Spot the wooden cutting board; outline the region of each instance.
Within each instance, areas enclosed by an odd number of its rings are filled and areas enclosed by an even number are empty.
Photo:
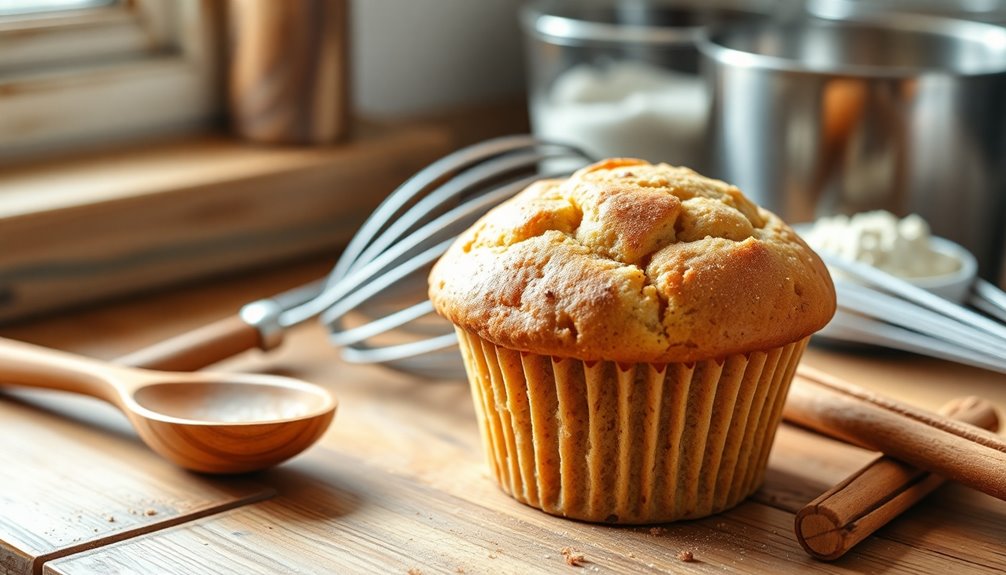
[[[0,568],[3,573],[441,573],[664,573],[997,573],[1006,569],[1006,503],[955,485],[948,485],[833,564],[818,563],[803,554],[792,533],[793,512],[872,458],[873,454],[785,425],[779,430],[763,489],[732,511],[704,519],[648,528],[607,527],[554,518],[517,503],[499,491],[487,475],[466,384],[425,381],[373,367],[342,364],[316,325],[297,329],[281,351],[229,362],[225,368],[273,371],[314,381],[332,389],[341,398],[340,413],[320,445],[278,469],[244,478],[209,479],[174,469],[144,449],[115,410],[96,402],[30,394],[0,395]],[[186,290],[2,331],[4,335],[109,358],[228,313],[244,302],[322,275],[327,264],[320,262]],[[931,360],[899,355],[852,356],[832,351],[810,350],[808,363],[923,406],[934,407],[954,396],[975,392],[1006,407],[1006,387],[1001,376]],[[586,560],[580,567],[568,566],[562,552],[567,546]],[[696,560],[687,563],[678,556],[689,550]]]

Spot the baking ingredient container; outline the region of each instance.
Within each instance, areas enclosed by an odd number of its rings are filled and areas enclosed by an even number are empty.
[[[706,163],[704,146],[708,112],[708,94],[699,72],[696,43],[707,27],[724,22],[763,18],[782,3],[776,2],[705,2],[680,0],[660,3],[636,2],[537,2],[526,6],[521,16],[528,43],[530,111],[535,136],[579,145],[596,157],[630,156],[688,166],[702,172]]]

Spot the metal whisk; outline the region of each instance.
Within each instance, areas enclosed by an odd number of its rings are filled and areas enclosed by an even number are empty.
[[[330,343],[341,348],[344,360],[359,363],[380,363],[389,367],[433,377],[460,375],[461,365],[455,352],[456,338],[449,324],[435,315],[432,305],[425,297],[426,278],[433,263],[444,252],[456,236],[473,224],[484,213],[540,178],[563,176],[591,159],[577,148],[562,144],[543,142],[526,135],[494,139],[462,150],[435,162],[402,185],[381,204],[356,233],[327,279],[322,294],[310,304],[290,311],[291,320],[300,321],[304,314],[320,314],[321,321],[330,331]],[[444,174],[456,174],[444,181]]]
[[[538,140],[526,134],[493,139],[458,150],[426,167],[396,189],[376,209],[353,237],[328,277],[263,300],[246,304],[236,318],[230,318],[145,349],[119,361],[155,369],[195,370],[255,346],[266,351],[278,346],[286,329],[318,316],[331,333],[330,338],[348,362],[380,364],[428,377],[449,377],[462,374],[461,362],[453,350],[457,340],[449,323],[435,315],[426,295],[426,277],[432,265],[458,234],[474,223],[482,214],[540,178],[563,176],[592,160],[583,151],[568,145]]]

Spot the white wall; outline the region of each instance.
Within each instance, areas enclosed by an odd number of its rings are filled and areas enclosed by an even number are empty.
[[[357,111],[368,117],[389,117],[444,110],[454,106],[522,96],[524,88],[523,40],[518,21],[518,10],[522,0],[353,0],[352,5],[352,70],[354,101]]]

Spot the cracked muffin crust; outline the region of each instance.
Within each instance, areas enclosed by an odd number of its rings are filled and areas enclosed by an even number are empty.
[[[835,290],[824,264],[798,236],[775,215],[754,205],[734,186],[702,176],[689,169],[631,159],[609,159],[581,169],[568,179],[539,181],[489,213],[459,237],[431,271],[430,296],[438,312],[458,326],[497,345],[525,352],[584,360],[661,363],[697,361],[772,348],[800,340],[824,326],[835,312]]]

